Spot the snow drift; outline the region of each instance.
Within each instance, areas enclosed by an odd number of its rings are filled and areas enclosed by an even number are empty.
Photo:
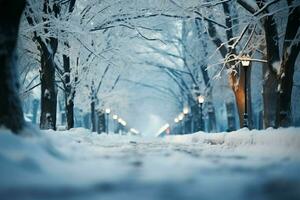
[[[39,134],[27,134],[32,130],[27,130],[26,134],[17,136],[5,129],[0,129],[0,199],[99,199],[99,195],[105,199],[141,199],[173,199],[178,196],[182,199],[213,199],[222,197],[222,199],[250,199],[257,198],[264,199],[265,192],[264,188],[275,183],[288,183],[283,185],[275,185],[282,196],[291,195],[289,199],[299,196],[300,178],[298,171],[300,164],[299,152],[300,146],[300,128],[293,128],[259,131],[255,130],[251,131],[244,129],[229,133],[208,134],[204,133],[197,133],[189,135],[171,136],[164,138],[149,138],[91,133],[88,129],[77,128],[69,131],[44,131]],[[255,192],[245,198],[249,192],[249,188]],[[271,189],[271,195],[279,195]]]

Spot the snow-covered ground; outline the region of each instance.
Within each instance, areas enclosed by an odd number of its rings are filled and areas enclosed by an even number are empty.
[[[228,199],[232,200],[251,199],[300,199],[300,128],[294,128],[260,131],[254,131],[242,130],[230,133],[223,133],[213,134],[199,133],[181,136],[172,136],[164,138],[149,138],[113,135],[98,135],[87,130],[79,128],[66,132],[45,131],[38,135],[26,136],[16,136],[4,129],[0,130],[0,200],[13,199],[33,199],[37,200],[46,199],[120,199],[124,200],[173,199]]]

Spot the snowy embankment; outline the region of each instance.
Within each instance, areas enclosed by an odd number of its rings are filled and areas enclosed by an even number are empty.
[[[278,157],[279,156],[288,156],[300,160],[300,128],[290,127],[292,128],[283,128],[277,129],[269,128],[266,130],[256,130],[240,129],[240,130],[228,133],[226,132],[222,133],[218,133],[208,134],[202,132],[186,135],[171,136],[167,138],[167,141],[178,143],[199,143],[211,145],[216,145],[226,151],[226,149],[235,151],[239,153],[245,153],[249,155],[259,153],[271,155]]]
[[[27,136],[17,136],[4,129],[0,129],[0,199],[100,199],[154,199],[238,199],[267,199],[279,196],[284,199],[297,199],[300,195],[300,177],[299,173],[300,159],[299,155],[300,145],[300,128],[294,128],[260,131],[254,131],[242,130],[230,133],[207,134],[203,133],[162,138],[149,138],[100,134],[92,133],[88,130],[80,128],[67,131],[46,131],[33,135],[27,132]]]

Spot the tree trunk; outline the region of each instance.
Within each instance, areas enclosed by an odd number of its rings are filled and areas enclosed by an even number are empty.
[[[96,104],[97,98],[95,88],[94,81],[92,81],[91,86],[91,91],[90,95],[91,101],[91,126],[92,132],[96,132],[97,131],[97,127],[96,110]]]
[[[246,105],[249,105],[249,98],[247,98],[247,103],[245,100],[245,96],[246,94],[245,89],[249,89],[247,88],[249,87],[245,88],[245,71],[244,67],[239,64],[238,67],[234,67],[236,68],[234,69],[238,71],[238,75],[233,72],[232,71],[229,75],[229,81],[234,94],[238,110],[239,119],[240,127],[243,127],[243,123],[245,120],[244,118],[245,108]],[[225,22],[226,22],[227,29],[226,30],[226,34],[228,42],[228,52],[224,58],[228,57],[230,55],[236,55],[236,49],[232,46],[235,42],[236,41],[232,40],[233,36],[233,24],[234,20],[232,19],[233,13],[232,7],[230,7],[230,3],[228,2],[223,2],[222,4],[224,12],[226,16]],[[233,62],[226,64],[229,66],[226,68],[231,68],[237,63]],[[247,83],[249,79],[249,73],[246,74],[247,78]],[[247,97],[248,95],[250,93],[247,93]],[[246,86],[248,86],[247,84],[246,82]],[[248,118],[247,120],[249,120],[249,116]]]
[[[74,127],[74,102],[75,92],[76,92],[74,87],[76,87],[71,84],[71,77],[70,61],[70,57],[66,55],[63,55],[63,61],[64,75],[65,79],[64,79],[65,99],[65,104],[67,123],[67,128],[68,130]],[[72,13],[75,7],[75,4],[76,0],[70,0],[69,3],[68,14]],[[70,49],[70,47],[69,42],[65,42],[64,44],[66,48]],[[73,84],[76,84],[77,79],[77,75],[75,78],[75,83]],[[68,34],[64,32],[62,32],[65,34]]]
[[[291,100],[293,84],[294,68],[296,60],[300,50],[300,43],[294,41],[298,30],[300,26],[300,6],[299,6],[295,8],[290,8],[290,12],[287,25],[284,44],[283,49],[283,53],[281,65],[281,69],[279,79],[280,79],[279,84],[279,95],[278,99],[277,120],[277,125],[285,127],[292,125],[291,108]],[[292,2],[292,0],[288,0],[289,6]]]
[[[33,107],[32,112],[32,116],[33,114],[32,119],[32,123],[35,124],[37,123],[37,116],[39,104],[39,100],[38,99],[34,99],[32,103],[32,109]]]
[[[105,114],[102,110],[102,112],[98,112],[98,127],[97,132],[100,134],[106,132],[106,127],[107,129],[106,124],[106,119]]]
[[[38,42],[41,44],[41,69],[40,73],[41,81],[41,106],[40,129],[51,129],[56,130],[56,122],[57,100],[57,93],[55,81],[55,69],[56,65],[54,61],[54,53],[56,52],[58,40],[54,38],[48,38],[49,44],[46,44],[42,41]],[[51,50],[47,49],[51,47]]]
[[[212,102],[208,102],[208,115],[209,119],[208,124],[208,131],[211,132],[216,132],[216,120],[214,107]]]
[[[88,129],[91,127],[90,123],[91,125],[90,118],[90,114],[88,113],[86,114],[84,114],[83,119],[84,128]]]
[[[193,132],[196,132],[201,131],[201,127],[200,110],[199,104],[194,104],[191,108],[191,113],[194,119],[193,122]],[[177,123],[178,126],[181,122],[178,122],[180,123]]]
[[[291,110],[291,106],[292,92],[293,84],[294,68],[297,57],[299,53],[300,47],[300,43],[298,43],[298,45],[294,48],[292,48],[291,53],[288,57],[284,57],[284,59],[282,62],[282,66],[285,70],[284,76],[281,80],[280,86],[283,88],[279,91],[277,115],[277,125],[282,127],[286,127],[291,125],[292,121]]]
[[[245,110],[245,74],[244,69],[243,67],[239,67],[239,77],[238,81],[236,75],[234,75],[232,71],[232,74],[230,74],[229,81],[231,86],[234,93],[235,98],[238,112],[240,128],[243,127],[244,116]],[[239,81],[238,82],[238,83],[235,82]]]
[[[268,64],[263,66],[264,74],[263,92],[264,110],[264,124],[265,128],[270,127],[277,127],[276,122],[276,112],[278,104],[278,93],[277,89],[278,89],[277,69],[280,62],[280,56],[278,42],[278,35],[276,22],[273,15],[269,15],[264,17],[262,23],[263,24],[266,43],[267,58]],[[261,1],[257,0],[257,4],[261,9],[265,5],[265,1]]]
[[[74,128],[74,104],[73,100],[67,100],[65,101],[66,109],[65,107],[66,111],[67,127],[68,130],[72,128]]]
[[[266,63],[266,65],[263,65],[263,72],[264,76],[263,87],[263,108],[264,106],[263,112],[263,116],[264,128],[273,127],[275,127],[277,103],[277,79],[275,75],[274,77],[274,74],[269,72],[269,68]]]
[[[18,34],[19,22],[21,15],[25,5],[25,1],[19,0],[2,0],[0,3],[0,126],[4,126],[10,129],[16,133],[20,131],[24,125],[24,120],[22,108],[20,100],[18,94],[18,90],[19,86],[17,78],[17,72],[15,64],[15,60],[14,51],[17,39]]]
[[[226,104],[227,120],[227,131],[230,132],[236,130],[235,114],[235,108],[234,103],[230,102],[227,102]]]
[[[248,125],[249,129],[253,129],[254,128],[253,117],[254,117],[253,114],[254,113],[252,107],[253,109],[252,104],[252,100],[251,89],[252,91],[251,86],[252,86],[251,81],[252,67],[250,64],[247,71],[247,100],[248,100],[247,103],[248,119]]]
[[[92,132],[96,132],[97,131],[96,120],[96,113],[95,106],[95,102],[96,101],[92,100],[91,105],[91,127],[92,125],[91,129],[92,127]]]
[[[64,77],[64,84],[65,100],[65,104],[67,123],[67,128],[68,130],[74,127],[74,105],[75,89],[72,85],[70,75],[71,72],[70,67],[70,60],[69,56],[65,55],[63,55],[63,59]],[[75,76],[75,82],[77,78]]]
[[[231,17],[232,15],[231,13],[232,11],[228,2],[223,2],[222,4],[224,13],[226,16],[226,20],[225,20],[227,28],[226,30],[226,34],[228,42],[228,48],[226,48],[220,37],[217,33],[217,30],[214,25],[210,22],[208,22],[208,32],[212,40],[219,50],[219,51],[223,58],[229,58],[227,57],[233,54],[236,54],[236,50],[230,46],[232,46],[235,40],[232,40],[233,35],[232,24],[233,21]],[[233,91],[237,106],[240,125],[241,128],[243,125],[244,118],[245,104],[244,77],[244,70],[243,68],[239,66],[240,67],[235,67],[235,70],[238,71],[238,75],[233,72],[229,74],[229,84],[231,87]],[[235,62],[230,62],[232,63],[227,63],[227,68],[230,68],[236,64]]]

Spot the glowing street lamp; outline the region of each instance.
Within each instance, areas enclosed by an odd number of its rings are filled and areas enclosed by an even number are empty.
[[[139,131],[133,128],[132,129],[131,127],[130,132],[135,134],[136,135],[140,134],[139,133]]]
[[[111,111],[110,108],[106,108],[105,111],[106,114],[110,114]]]
[[[200,95],[197,97],[198,101],[199,104],[203,104],[205,100],[204,96],[202,95]]]
[[[126,126],[127,124],[128,123],[121,118],[119,118],[118,121],[121,125]]]
[[[178,117],[177,116],[174,120],[175,123],[178,123],[179,121]]]
[[[188,107],[184,107],[183,110],[183,114],[186,115],[189,113],[189,108]]]
[[[243,67],[249,67],[250,63],[250,56],[248,55],[244,55],[240,57],[240,61],[241,61]]]
[[[183,112],[182,114],[181,112],[178,117],[178,120],[181,121],[183,120],[184,116]]]

